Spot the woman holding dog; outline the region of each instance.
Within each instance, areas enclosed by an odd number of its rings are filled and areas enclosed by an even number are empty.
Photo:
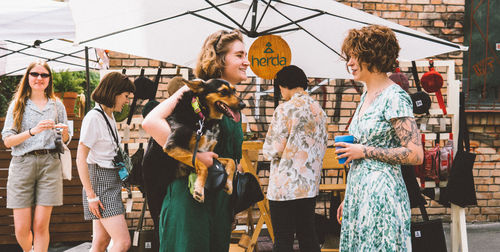
[[[63,104],[54,96],[51,70],[46,62],[40,61],[31,63],[28,67],[18,86],[8,109],[2,134],[2,138],[6,147],[12,149],[12,159],[10,164],[7,185],[7,208],[13,209],[13,213],[16,239],[23,251],[47,251],[50,239],[49,230],[50,217],[53,207],[63,205],[63,186],[61,164],[56,146],[56,129],[62,129],[62,140],[67,143],[71,139],[68,131],[66,111]],[[35,205],[33,216],[31,209]]]
[[[275,237],[273,249],[274,252],[292,252],[295,232],[299,241],[300,251],[320,252],[320,248],[315,228],[315,214],[316,198],[319,192],[319,187],[323,158],[326,151],[328,136],[326,126],[326,114],[317,101],[310,97],[306,91],[308,83],[308,79],[302,69],[294,65],[290,65],[281,69],[276,75],[275,83],[279,85],[282,96],[286,102],[282,103],[276,108],[266,136],[263,148],[263,154],[266,159],[271,160],[269,183],[267,193]]]
[[[394,70],[400,47],[393,31],[386,27],[377,25],[372,25],[363,28],[350,30],[342,45],[342,52],[347,61],[347,65],[356,80],[366,84],[366,90],[361,97],[360,103],[352,119],[348,132],[355,137],[355,144],[335,143],[335,147],[343,147],[336,151],[338,158],[347,158],[347,162],[353,161],[348,177],[345,198],[338,209],[337,218],[342,223],[340,246],[341,251],[411,251],[410,224],[411,220],[410,203],[400,168],[400,164],[415,165],[422,164],[423,154],[419,132],[413,116],[412,103],[408,94],[399,86],[390,80],[386,73]]]
[[[229,250],[231,228],[232,210],[230,206],[230,196],[223,190],[205,193],[205,202],[200,204],[194,200],[188,189],[187,177],[182,177],[177,179],[168,186],[167,193],[163,202],[162,212],[160,218],[160,251],[198,251],[225,252]],[[212,34],[207,37],[200,52],[194,74],[199,78],[206,80],[214,78],[222,78],[231,84],[235,85],[247,79],[246,70],[249,65],[241,31],[235,30],[233,31],[219,31]],[[183,93],[190,89],[183,87],[172,96],[163,102],[150,112],[143,122],[143,127],[160,145],[164,146],[171,131],[169,126],[165,119],[170,115]],[[241,159],[241,151],[242,135],[241,124],[232,123],[223,118],[221,125],[222,135],[227,137],[223,140],[219,139],[216,148],[218,154],[211,152],[198,153],[196,157],[208,167],[212,165],[212,159],[219,156],[236,159]],[[230,131],[238,133],[232,136],[228,132]]]
[[[113,163],[118,147],[116,143],[121,141],[113,113],[121,111],[124,105],[129,102],[129,96],[135,89],[134,85],[126,75],[116,72],[106,74],[97,87],[93,92],[91,97],[96,103],[95,108],[87,113],[82,122],[80,137],[77,153],[77,165],[79,176],[83,186],[82,194],[83,198],[84,218],[93,222],[92,246],[91,252],[106,251],[111,238],[113,241],[112,251],[127,251],[131,245],[130,236],[124,214],[125,210],[121,198],[121,182],[118,172]]]

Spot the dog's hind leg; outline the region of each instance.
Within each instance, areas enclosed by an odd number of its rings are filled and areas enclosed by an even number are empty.
[[[204,188],[206,180],[208,174],[208,170],[206,166],[201,162],[197,158],[195,164],[195,170],[197,174],[197,178],[195,182],[195,187],[193,197],[197,201],[203,204],[204,200]],[[165,148],[164,150],[168,155],[182,163],[192,167],[192,163],[193,153],[189,151],[179,147],[175,147],[171,148]]]
[[[219,158],[218,160],[225,166],[226,172],[228,175],[225,187],[224,188],[225,191],[230,195],[232,194],[233,190],[233,177],[235,169],[235,163],[233,159],[225,158]]]

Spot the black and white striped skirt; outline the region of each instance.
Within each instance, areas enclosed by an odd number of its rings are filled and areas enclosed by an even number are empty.
[[[103,218],[106,218],[126,213],[122,202],[121,193],[121,181],[117,169],[102,168],[95,164],[88,164],[89,174],[92,187],[95,193],[99,198],[104,207],[104,210],[100,209]],[[99,219],[89,211],[86,192],[84,188],[82,191],[84,216],[85,220]]]

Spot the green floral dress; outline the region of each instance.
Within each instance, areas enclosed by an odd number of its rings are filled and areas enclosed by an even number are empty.
[[[411,251],[411,243],[410,230],[411,214],[408,194],[402,176],[399,165],[394,165],[371,159],[359,159],[353,161],[347,180],[347,185],[344,203],[340,247],[340,251]],[[354,115],[348,132],[355,137],[357,143],[368,146],[387,148],[394,148],[402,146],[393,128],[390,120],[394,118],[413,117],[412,103],[408,94],[398,86],[394,84],[386,88],[365,111],[363,115],[359,117],[359,110],[365,100],[366,92],[362,95],[360,103]]]

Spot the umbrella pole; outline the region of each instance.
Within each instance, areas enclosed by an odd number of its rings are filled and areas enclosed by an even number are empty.
[[[85,105],[85,115],[90,109],[90,86],[89,67],[89,59],[88,48],[86,45],[85,50],[85,69],[86,73],[85,78],[86,76],[86,81],[85,100],[86,100]]]

